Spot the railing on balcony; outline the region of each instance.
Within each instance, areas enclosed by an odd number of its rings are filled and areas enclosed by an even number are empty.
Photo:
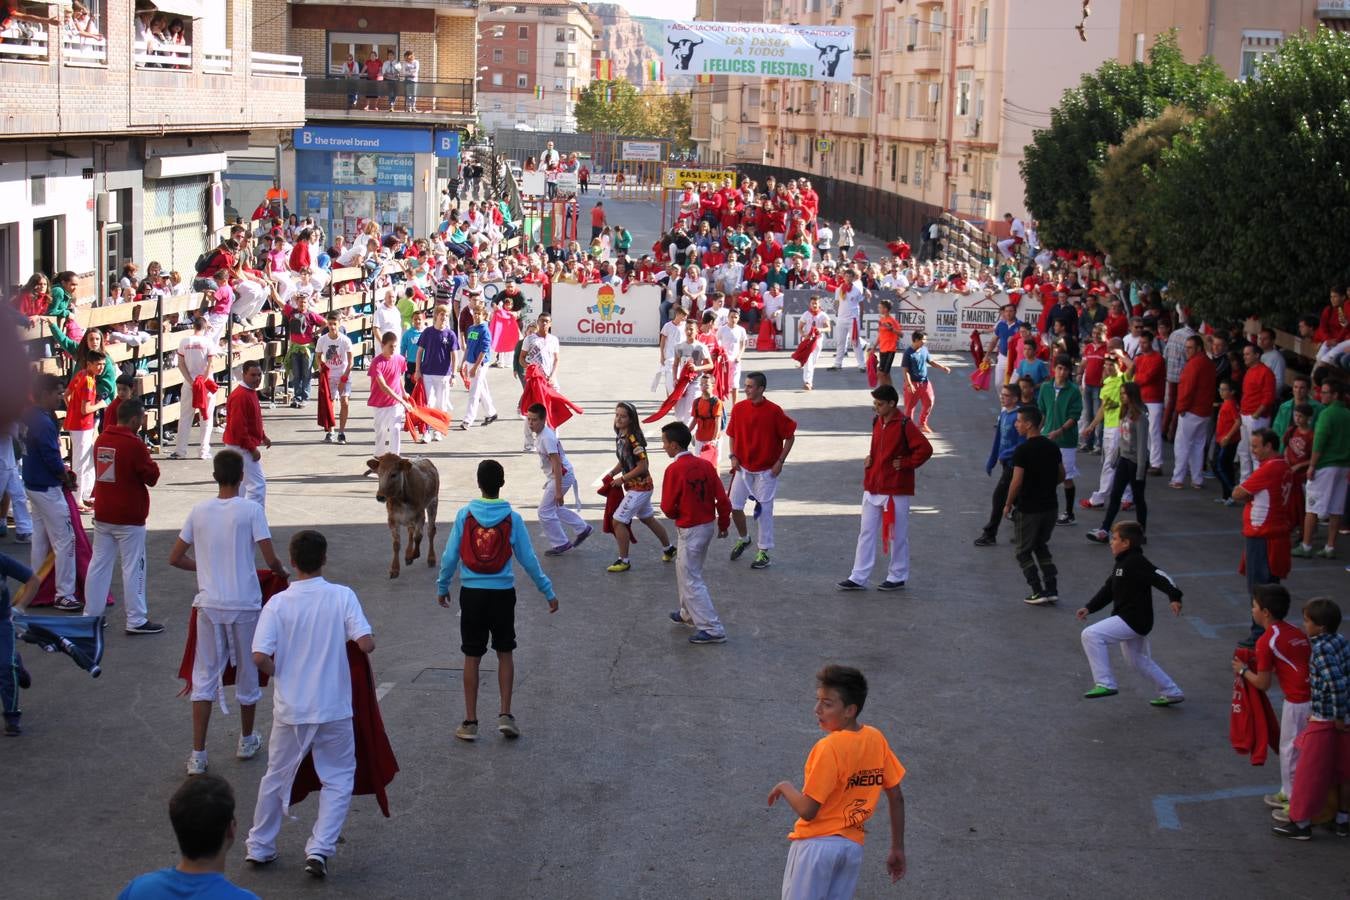
[[[66,65],[99,67],[106,66],[107,60],[106,41],[101,38],[96,38],[66,33],[62,37],[62,59]]]
[[[1317,6],[1317,10],[1319,17],[1328,18],[1345,18],[1350,17],[1350,0],[1318,0]]]
[[[405,81],[371,81],[367,79],[308,75],[306,79],[306,109],[364,111],[367,106],[377,110],[389,110],[392,99],[395,111],[411,111],[455,115],[472,115],[474,111],[473,80],[461,79]]]
[[[149,44],[138,40],[133,47],[133,58],[137,68],[187,70],[191,68],[192,50],[191,46],[186,44],[169,44],[161,43]]]
[[[303,58],[299,56],[279,54],[264,53],[255,51],[250,54],[253,75],[265,75],[285,77],[303,77],[302,67]]]
[[[0,59],[7,61],[22,61],[45,62],[48,58],[48,39],[46,27],[39,27],[19,29],[16,27],[13,34],[6,34],[0,44]],[[25,26],[30,23],[18,23]]]
[[[232,71],[232,51],[228,49],[209,49],[203,51],[203,71],[208,73],[227,74]]]

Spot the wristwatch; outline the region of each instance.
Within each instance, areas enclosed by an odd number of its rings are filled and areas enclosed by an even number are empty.
[[[1244,665],[1238,672],[1238,677],[1244,677],[1249,670],[1248,666]]]

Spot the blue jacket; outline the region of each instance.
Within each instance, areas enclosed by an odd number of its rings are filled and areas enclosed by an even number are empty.
[[[477,362],[490,347],[490,333],[488,327],[485,323],[475,323],[466,333],[465,361],[471,365]]]
[[[34,406],[29,409],[23,418],[28,431],[25,440],[26,452],[23,459],[23,482],[26,488],[43,490],[63,485],[65,466],[60,452],[59,431],[54,415],[47,410]]]
[[[460,575],[462,586],[470,588],[504,590],[514,588],[514,575],[510,561],[499,572],[488,574],[475,573],[461,566],[460,545],[463,535],[465,518],[471,511],[479,524],[486,527],[494,526],[510,516],[512,556],[527,572],[546,599],[552,601],[555,597],[550,579],[544,574],[532,546],[524,521],[505,500],[480,498],[459,509],[450,537],[445,545],[437,585],[438,595],[447,595],[456,572]]]
[[[425,328],[419,329],[414,329],[410,327],[402,334],[400,345],[400,354],[407,360],[415,360],[415,356],[417,351],[418,341]]]
[[[990,474],[997,463],[1009,464],[1016,448],[1025,442],[1025,438],[1015,429],[1017,410],[1000,410],[996,423],[993,442],[989,457],[986,463],[986,473]]]

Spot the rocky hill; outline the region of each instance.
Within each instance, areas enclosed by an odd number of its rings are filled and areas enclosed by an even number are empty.
[[[631,83],[639,86],[647,84],[649,80],[645,64],[653,60],[661,60],[661,54],[649,43],[648,35],[641,22],[635,19],[621,6],[615,3],[589,3],[588,7],[602,22],[603,27],[599,36],[603,54],[615,63],[616,75],[624,77]]]

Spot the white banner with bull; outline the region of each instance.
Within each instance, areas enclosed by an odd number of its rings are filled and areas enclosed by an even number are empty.
[[[850,26],[804,26],[731,22],[675,21],[666,23],[666,45],[664,55],[667,73],[719,75],[750,77],[783,78],[846,83],[852,80],[856,30]]]

